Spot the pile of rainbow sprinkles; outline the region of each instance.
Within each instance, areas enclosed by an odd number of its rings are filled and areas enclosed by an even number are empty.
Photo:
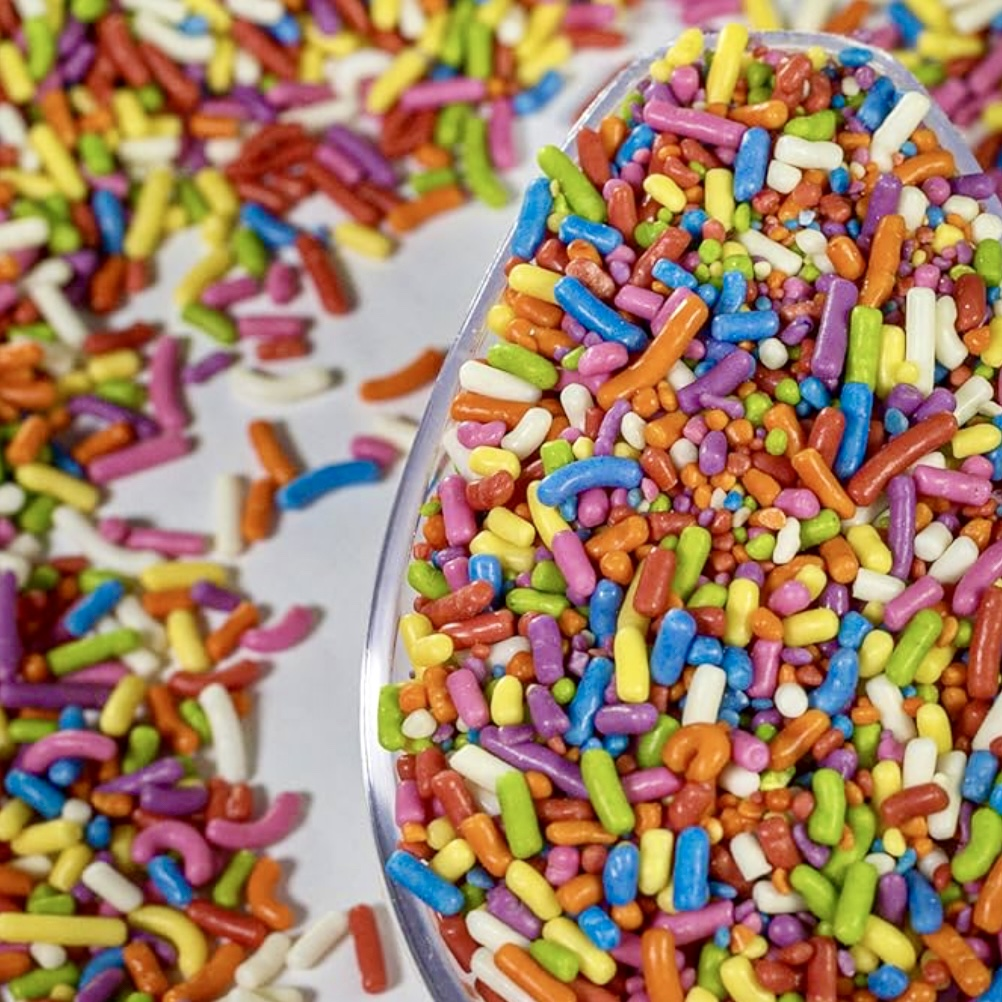
[[[697,28],[683,34],[612,114],[579,130],[573,156],[544,147],[513,232],[505,291],[487,315],[491,347],[462,366],[442,444],[449,469],[429,488],[407,576],[414,607],[398,621],[408,678],[383,687],[377,720],[381,744],[396,755],[398,847],[386,862],[389,878],[435,910],[443,940],[487,1002],[832,1002],[1002,1000],[1002,825],[1000,656],[1002,652],[1002,419],[997,372],[1002,365],[1002,223],[989,174],[964,172],[931,126],[928,95],[896,86],[864,44],[772,49],[734,22],[709,42]]]

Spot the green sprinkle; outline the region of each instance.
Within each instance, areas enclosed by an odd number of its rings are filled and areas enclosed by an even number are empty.
[[[235,323],[230,317],[220,311],[205,306],[199,303],[191,303],[185,307],[181,314],[184,321],[202,331],[214,339],[224,344],[233,344],[237,342],[238,335]]]
[[[213,886],[212,897],[214,903],[223,907],[234,909],[238,908],[242,902],[242,890],[257,862],[257,857],[253,852],[244,849],[237,852],[232,856],[223,872]]]
[[[246,227],[238,227],[231,238],[231,248],[236,262],[254,278],[261,279],[265,276],[271,261],[271,255],[264,243],[254,231]],[[220,341],[224,339],[203,326],[195,319],[188,320]],[[188,307],[181,315],[188,321],[187,313]],[[228,340],[223,343],[233,343]]]
[[[419,195],[456,183],[458,176],[454,169],[450,167],[440,167],[411,175],[408,180],[415,193]]]
[[[426,598],[434,600],[442,598],[449,594],[451,590],[443,572],[428,561],[421,561],[415,560],[410,563],[407,574],[407,580],[410,587]]]
[[[541,445],[540,454],[543,463],[544,473],[547,475],[575,461],[570,443],[563,439],[556,439]]]
[[[161,740],[161,734],[153,726],[145,724],[138,724],[131,729],[128,736],[128,747],[123,762],[123,771],[128,774],[143,768],[151,763],[156,757],[159,751]]]
[[[58,722],[44,719],[17,719],[9,722],[7,730],[9,740],[16,744],[28,744],[33,743],[53,733],[58,730]]]
[[[147,400],[147,392],[145,388],[131,379],[115,378],[101,381],[94,386],[94,394],[104,399],[121,406],[136,410],[141,409]]]
[[[563,677],[556,682],[551,688],[551,693],[555,701],[560,705],[566,705],[572,700],[576,691],[576,685],[572,679],[567,677]]]
[[[774,428],[769,431],[765,439],[765,449],[767,453],[773,456],[781,456],[786,452],[788,441],[788,437],[785,431],[778,428]]]
[[[752,559],[758,561],[770,560],[776,544],[776,538],[772,533],[764,532],[749,540],[745,545],[745,550]]]
[[[530,588],[514,588],[505,595],[505,605],[518,616],[529,612],[541,613],[556,618],[571,605],[569,601],[564,595],[547,594]]]
[[[199,703],[194,698],[185,698],[178,706],[178,711],[183,720],[198,734],[202,743],[206,745],[211,744],[212,738],[211,727],[205,712]]]
[[[575,163],[556,146],[546,145],[537,153],[537,163],[546,175],[560,184],[561,190],[576,213],[593,222],[605,222],[607,217],[606,203],[601,194]]]
[[[550,559],[539,563],[535,566],[531,574],[531,587],[537,591],[556,594],[565,594],[567,587],[567,582],[556,563]]]
[[[487,361],[489,365],[515,376],[540,389],[545,390],[553,388],[559,380],[558,369],[544,356],[516,344],[499,341],[488,350]]]
[[[798,383],[794,379],[787,377],[782,380],[776,385],[775,392],[776,400],[790,405],[795,406],[800,402],[801,398],[800,391]]]

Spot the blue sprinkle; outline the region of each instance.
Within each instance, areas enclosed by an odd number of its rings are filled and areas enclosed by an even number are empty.
[[[170,906],[177,908],[183,908],[190,904],[194,896],[192,888],[184,876],[175,860],[171,856],[161,855],[151,859],[147,865],[147,871],[154,885]]]
[[[511,101],[512,109],[515,115],[520,116],[532,114],[540,110],[554,98],[562,88],[564,83],[563,76],[552,68],[531,88],[520,92]]]
[[[549,178],[541,177],[533,180],[526,189],[512,236],[511,249],[514,255],[528,260],[532,258],[545,238],[547,220],[552,210],[553,202]]]
[[[283,17],[268,28],[269,33],[279,42],[284,45],[294,45],[301,40],[302,34],[298,19],[292,14],[287,12]]]
[[[65,795],[57,788],[44,779],[19,769],[10,769],[4,778],[4,788],[9,795],[22,801],[39,814],[48,819],[59,818],[66,800]]]
[[[378,464],[370,460],[352,460],[310,470],[284,485],[276,494],[276,503],[281,510],[299,510],[305,508],[321,497],[335,490],[357,484],[373,483],[381,480],[382,470]]]
[[[100,850],[108,848],[111,841],[111,821],[106,815],[98,815],[91,819],[85,829],[85,839],[88,845],[95,849]]]
[[[108,948],[101,951],[93,956],[85,966],[80,975],[78,987],[82,989],[95,977],[107,970],[114,968],[124,968],[124,961],[122,948]]]
[[[840,62],[845,66],[851,68],[856,68],[867,65],[872,60],[872,53],[868,49],[861,47],[851,47],[842,51],[839,57]]]
[[[621,930],[606,912],[599,905],[592,905],[579,914],[577,922],[582,932],[601,950],[613,950],[619,945],[621,938]]]

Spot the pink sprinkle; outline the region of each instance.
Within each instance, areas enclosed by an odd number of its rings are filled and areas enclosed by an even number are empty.
[[[0,546],[5,546],[13,540],[17,534],[17,529],[13,522],[5,516],[0,519]]]
[[[492,421],[487,423],[467,422],[461,423],[457,430],[457,438],[462,446],[471,449],[481,446],[495,446],[499,445],[507,430],[506,425],[500,421]]]
[[[156,823],[138,833],[132,841],[131,854],[134,863],[146,864],[162,850],[174,850],[182,856],[185,877],[193,885],[200,886],[212,878],[215,871],[211,849],[202,836],[193,826],[181,821],[169,820]]]
[[[563,28],[568,29],[601,28],[613,25],[618,8],[611,4],[576,4],[568,8],[563,21]]]
[[[40,738],[26,749],[21,759],[21,767],[30,773],[42,773],[54,762],[63,758],[83,758],[104,762],[115,756],[117,752],[117,743],[111,738],[93,731],[71,730],[58,731]]]
[[[493,165],[499,170],[513,169],[517,162],[517,153],[515,148],[513,127],[514,113],[511,102],[506,99],[497,99],[491,103],[488,124],[488,142]]]
[[[401,107],[409,111],[437,108],[457,102],[478,102],[486,96],[486,81],[477,78],[463,77],[453,77],[441,80],[434,80],[414,85],[404,92],[400,100]]]
[[[123,543],[130,531],[130,526],[124,519],[118,518],[106,518],[100,520],[98,524],[98,530],[101,536],[106,540],[117,545]]]
[[[262,315],[252,315],[239,318],[237,322],[238,330],[241,337],[296,337],[304,335],[310,322],[306,317]]]
[[[300,289],[298,274],[291,266],[276,259],[269,267],[265,280],[265,290],[270,299],[277,304],[281,305],[289,302],[299,293]]]
[[[124,477],[170,462],[187,454],[191,448],[191,442],[183,436],[173,432],[168,432],[161,435],[150,438],[105,456],[99,457],[88,464],[87,471],[92,482],[102,484]]]
[[[254,278],[250,276],[242,276],[236,278],[220,281],[213,284],[206,289],[201,296],[201,300],[205,305],[215,309],[222,309],[254,297],[260,293],[260,283]]]
[[[127,548],[135,550],[149,549],[169,557],[205,555],[209,548],[205,537],[197,533],[150,528],[134,528],[123,543]]]
[[[334,174],[344,183],[350,185],[356,184],[364,178],[365,173],[361,165],[340,150],[330,145],[320,145],[313,156],[321,165]]]
[[[277,623],[268,627],[261,627],[245,631],[240,640],[241,646],[256,653],[276,653],[287,649],[302,641],[309,634],[314,622],[314,611],[307,606],[295,605],[290,607]]]
[[[188,424],[188,416],[181,402],[179,394],[179,375],[180,343],[176,337],[164,336],[158,340],[151,357],[149,386],[150,402],[156,419],[163,428],[169,431],[178,431]]]
[[[129,668],[121,662],[113,661],[109,662],[101,662],[87,667],[73,673],[73,683],[92,683],[102,685],[115,685],[126,675],[131,673]]]
[[[399,451],[394,444],[384,439],[373,436],[355,436],[350,443],[350,453],[353,459],[367,459],[376,462],[381,468],[386,469],[393,465],[399,455]]]
[[[236,822],[217,817],[207,823],[205,830],[207,839],[215,845],[230,849],[258,849],[270,846],[280,841],[290,833],[299,819],[303,798],[297,793],[285,792],[277,797],[269,810],[259,819],[249,822]]]

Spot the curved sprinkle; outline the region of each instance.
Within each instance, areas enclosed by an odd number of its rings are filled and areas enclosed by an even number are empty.
[[[150,905],[138,908],[127,916],[127,921],[136,928],[168,940],[177,950],[177,964],[181,974],[189,980],[204,967],[208,956],[208,949],[204,934],[194,922],[181,912],[165,906]]]
[[[185,877],[193,886],[201,886],[212,878],[215,869],[210,848],[199,832],[192,826],[178,820],[169,820],[160,822],[142,830],[134,838],[131,848],[131,855],[134,862],[145,865],[156,855],[166,848],[182,855]]]
[[[275,653],[283,651],[301,642],[309,633],[314,621],[314,613],[311,608],[301,605],[294,605],[289,608],[278,622],[271,626],[255,628],[244,633],[241,639],[241,646],[256,653]]]
[[[105,762],[113,758],[117,753],[117,744],[112,738],[91,731],[75,730],[63,730],[48,735],[35,742],[26,749],[20,765],[25,771],[38,774],[45,771],[52,763],[65,758],[82,758]]]
[[[223,819],[213,819],[207,824],[205,834],[209,842],[227,849],[255,849],[268,847],[282,840],[291,832],[298,820],[303,802],[303,796],[289,791],[278,795],[269,810],[259,819],[249,822],[236,822]]]

